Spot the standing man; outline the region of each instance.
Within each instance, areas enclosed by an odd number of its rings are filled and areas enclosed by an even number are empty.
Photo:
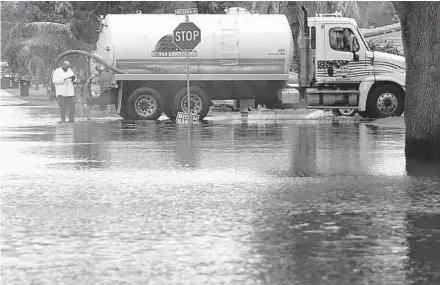
[[[68,111],[69,118],[69,122],[73,123],[75,114],[75,99],[74,88],[73,83],[75,82],[76,78],[73,72],[70,68],[70,64],[68,61],[64,61],[61,67],[57,68],[54,72],[52,80],[55,86],[56,90],[56,96],[58,103],[60,107],[61,123],[65,123],[65,119],[66,111]]]

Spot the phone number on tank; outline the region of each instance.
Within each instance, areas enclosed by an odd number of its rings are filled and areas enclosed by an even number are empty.
[[[152,57],[186,57],[186,52],[152,52]],[[190,57],[194,57],[197,56],[197,52],[188,52],[188,56]]]

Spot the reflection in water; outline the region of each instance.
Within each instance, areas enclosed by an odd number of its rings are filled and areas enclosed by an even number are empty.
[[[200,157],[201,149],[201,141],[208,142],[212,141],[213,134],[212,130],[208,128],[204,128],[204,125],[198,126],[194,126],[191,132],[191,141],[188,140],[188,131],[187,126],[183,126],[177,125],[171,122],[142,122],[120,123],[120,136],[116,129],[110,140],[114,135],[124,142],[138,142],[134,148],[126,145],[126,148],[117,150],[123,154],[132,156],[126,151],[135,151],[134,165],[143,161],[145,166],[150,166],[154,167],[154,162],[158,163],[157,167],[161,168],[163,163],[172,168],[179,167],[184,167],[197,168]],[[175,157],[175,162],[167,160],[167,156],[172,152]],[[160,158],[155,155],[161,154]]]
[[[403,141],[402,143],[403,133],[397,132],[388,134],[387,140],[383,140],[383,134],[379,134],[370,129],[366,126],[361,124],[354,124],[346,125],[333,122],[330,124],[293,124],[283,129],[283,143],[291,148],[290,155],[290,167],[289,172],[291,176],[335,175],[342,176],[355,173],[357,174],[368,175],[378,174],[383,175],[401,175],[405,173],[403,151],[402,153]]]
[[[289,171],[293,174],[300,176],[316,173],[317,168],[316,161],[316,143],[317,143],[315,130],[314,130],[307,125],[298,125],[288,129],[292,137],[290,141],[292,145],[292,169]]]
[[[258,140],[264,142],[270,142],[279,140],[282,138],[282,134],[280,131],[280,126],[276,123],[271,122],[269,123],[254,123],[250,124],[249,122],[245,121],[234,125],[234,139],[241,142],[242,141],[252,142]]]
[[[15,174],[9,171],[2,181],[2,278],[9,284],[141,284],[148,282],[155,284],[369,284],[435,284],[439,278],[439,211],[438,179],[405,176],[402,132],[373,130],[362,124],[339,121],[306,122],[241,121],[205,123],[192,129],[190,142],[186,127],[167,122],[128,122],[119,121],[79,122],[74,125],[38,126],[38,132],[48,131],[52,136],[26,136],[25,142],[20,143],[20,130],[12,130],[0,144],[11,151],[3,165],[10,163],[20,154],[28,154],[32,162],[37,155],[52,158],[51,163],[39,164],[40,172],[36,172],[33,164],[23,164]]]
[[[408,273],[408,279],[416,281],[412,284],[440,284],[440,214],[436,213],[410,213],[407,214],[408,230],[408,235],[407,240],[409,248],[409,252],[408,254],[409,260],[407,265]]]
[[[111,160],[111,156],[108,150],[107,134],[111,132],[111,125],[91,121],[89,122],[77,122],[74,124],[61,124],[56,126],[56,130],[54,133],[54,140],[51,150],[45,154],[59,160],[51,164],[55,168],[68,171],[71,166],[78,169],[101,168],[106,167],[107,162]]]
[[[110,126],[107,124],[102,124],[91,122],[87,122],[83,123],[76,123],[73,128],[73,145],[72,149],[74,158],[78,160],[78,168],[97,168],[104,167],[106,161],[111,160],[111,156],[109,152],[106,140],[106,136],[110,130]]]
[[[407,210],[406,217],[407,221],[408,235],[406,237],[409,249],[408,255],[409,259],[407,263],[407,276],[409,280],[414,280],[414,285],[435,284],[440,284],[440,189],[440,180],[437,177],[433,178],[427,178],[422,180],[412,179],[406,186],[410,200],[410,206]]]
[[[407,284],[405,263],[407,254],[405,210],[408,198],[405,192],[406,180],[383,177],[377,177],[366,184],[360,182],[364,180],[360,177],[342,176],[325,179],[301,177],[291,182],[287,182],[266,193],[261,199],[265,201],[265,205],[254,205],[254,211],[257,216],[254,223],[254,243],[260,245],[258,251],[263,257],[260,267],[267,284],[288,284],[293,279],[299,284]]]
[[[179,126],[173,131],[176,135],[173,145],[172,149],[175,155],[176,162],[178,166],[187,168],[196,169],[200,168],[200,163],[201,147],[200,143],[201,132],[197,131],[194,131],[194,127],[191,131],[190,138],[188,136],[188,130],[186,126]],[[205,138],[209,141],[209,135]]]
[[[408,158],[406,161],[406,168],[407,174],[416,177],[432,177],[440,179],[440,162],[426,161],[420,160],[416,160]]]
[[[326,175],[330,174],[345,175],[349,173],[380,174],[394,175],[403,174],[402,155],[401,143],[393,143],[402,138],[403,134],[399,133],[389,134],[389,142],[380,141],[381,136],[363,125],[319,124],[304,123],[281,125],[270,123],[251,123],[245,122],[229,125],[206,123],[199,126],[194,126],[191,132],[191,140],[188,140],[187,126],[177,125],[171,122],[130,122],[118,121],[111,124],[86,122],[74,125],[74,158],[88,161],[90,167],[105,167],[102,161],[112,164],[113,160],[123,165],[135,167],[173,167],[173,163],[168,156],[174,154],[175,167],[207,168],[212,167],[253,169],[259,171],[288,172],[290,176],[313,176],[319,174]],[[58,141],[69,140],[69,128],[58,128]],[[119,142],[122,144],[115,144],[111,142]],[[286,161],[286,155],[291,158]],[[116,155],[116,159],[110,158]]]

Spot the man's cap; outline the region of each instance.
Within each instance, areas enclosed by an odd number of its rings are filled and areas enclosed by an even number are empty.
[[[62,66],[66,68],[69,68],[70,66],[70,62],[68,61],[63,61]]]

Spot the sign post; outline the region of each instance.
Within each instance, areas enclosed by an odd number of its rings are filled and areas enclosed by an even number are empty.
[[[190,109],[191,101],[190,87],[189,72],[189,53],[187,49],[186,54],[186,63],[187,81],[187,94],[188,100],[187,98],[188,104],[188,118],[189,122],[188,123],[188,137],[190,137],[191,123],[192,125],[191,114],[191,107]],[[187,16],[186,19],[187,20],[188,20]]]
[[[190,130],[192,122],[191,105],[190,83],[189,70],[189,56],[191,51],[200,43],[201,39],[201,30],[193,23],[189,21],[188,14],[197,14],[197,8],[191,8],[189,9],[177,9],[175,12],[176,15],[185,15],[185,22],[179,24],[176,28],[173,33],[173,39],[174,43],[180,50],[185,51],[186,57],[187,88],[187,97],[188,131],[188,135],[190,135]],[[177,121],[181,120],[180,119],[178,113],[177,115]],[[181,117],[184,114],[180,114]]]

